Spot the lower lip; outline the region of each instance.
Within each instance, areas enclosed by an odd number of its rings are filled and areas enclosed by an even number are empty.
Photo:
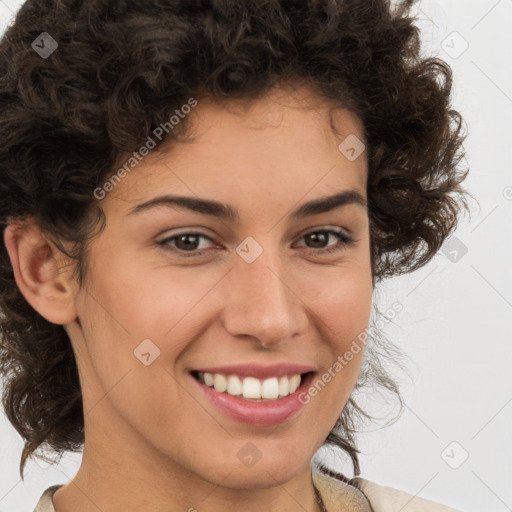
[[[260,402],[246,401],[240,398],[235,397],[226,393],[220,393],[200,382],[189,373],[189,376],[205,395],[207,399],[229,417],[243,423],[259,426],[269,426],[279,424],[297,413],[305,405],[299,401],[299,395],[308,388],[310,383],[314,377],[314,373],[309,373],[295,392],[285,397],[271,401]]]

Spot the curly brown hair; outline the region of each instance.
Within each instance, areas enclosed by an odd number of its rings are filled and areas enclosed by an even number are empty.
[[[62,252],[77,261],[76,274],[81,287],[87,271],[87,242],[105,218],[93,191],[106,180],[122,151],[133,152],[190,97],[244,98],[257,99],[278,83],[309,84],[319,96],[356,113],[363,123],[368,165],[368,203],[374,283],[386,277],[415,270],[428,262],[455,228],[459,213],[466,205],[460,184],[468,171],[460,168],[465,137],[461,115],[451,108],[452,71],[440,58],[422,56],[419,32],[409,1],[392,5],[389,0],[173,0],[27,0],[0,41],[0,227],[2,232],[10,221],[33,219]],[[4,241],[0,245],[1,371],[4,381],[3,404],[7,417],[25,441],[20,466],[21,476],[27,459],[46,446],[58,453],[81,450],[84,440],[84,421],[79,378],[73,348],[63,326],[50,323],[29,305],[17,286]],[[357,476],[359,468],[355,418],[366,415],[352,396],[325,443],[338,446],[350,456]],[[400,396],[397,387],[379,362],[387,348],[365,362],[356,390],[371,382]],[[58,43],[58,48],[45,59],[30,46],[44,30]],[[172,130],[165,139],[177,138],[179,130]],[[61,241],[71,242],[72,250],[67,252]],[[183,133],[187,126],[186,119],[179,124]]]

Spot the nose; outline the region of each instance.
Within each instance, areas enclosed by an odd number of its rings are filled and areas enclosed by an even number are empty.
[[[242,258],[237,258],[225,284],[228,298],[223,308],[223,315],[224,328],[234,337],[249,337],[259,342],[262,347],[269,348],[280,346],[288,342],[292,337],[304,332],[307,321],[304,305],[299,296],[294,293],[294,279],[290,269],[286,269],[277,250],[273,251],[265,250],[253,263],[248,263]]]

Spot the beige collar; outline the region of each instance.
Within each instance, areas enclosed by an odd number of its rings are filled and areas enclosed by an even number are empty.
[[[361,491],[354,486],[343,482],[342,481],[324,474],[315,468],[312,471],[312,476],[314,483],[321,495],[328,512],[342,510],[348,512],[374,512],[371,507],[367,498]]]
[[[343,511],[393,512],[399,510],[403,512],[461,512],[458,510],[394,488],[383,486],[359,477],[352,479],[356,487],[324,474],[314,467],[312,471],[313,480],[320,493],[329,512]]]

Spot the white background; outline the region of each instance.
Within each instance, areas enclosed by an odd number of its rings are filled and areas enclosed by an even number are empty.
[[[402,379],[406,405],[404,414],[395,424],[360,436],[362,477],[470,512],[504,512],[512,509],[512,394],[511,376],[512,356],[512,252],[510,220],[512,216],[511,132],[508,121],[512,115],[512,79],[510,50],[512,46],[512,0],[446,1],[423,0],[415,7],[423,33],[424,51],[446,60],[453,69],[455,84],[453,106],[462,113],[469,130],[466,146],[471,173],[465,185],[477,200],[471,203],[472,219],[463,219],[454,237],[467,248],[467,253],[458,252],[458,261],[452,262],[455,253],[438,254],[430,264],[414,274],[390,281],[378,293],[378,305],[383,312],[397,300],[404,308],[386,328],[386,333],[413,361],[408,365],[413,381]],[[23,442],[0,412],[0,512],[31,512],[44,489],[52,484],[65,483],[72,478],[80,463],[80,454],[66,455],[58,466],[48,467],[43,463],[29,462],[23,483],[17,471]],[[23,2],[15,0],[0,0],[0,22],[2,31]],[[330,452],[323,450],[318,454],[332,463]],[[456,470],[449,466],[458,466],[467,454],[467,459]],[[339,467],[350,473],[345,463]]]

